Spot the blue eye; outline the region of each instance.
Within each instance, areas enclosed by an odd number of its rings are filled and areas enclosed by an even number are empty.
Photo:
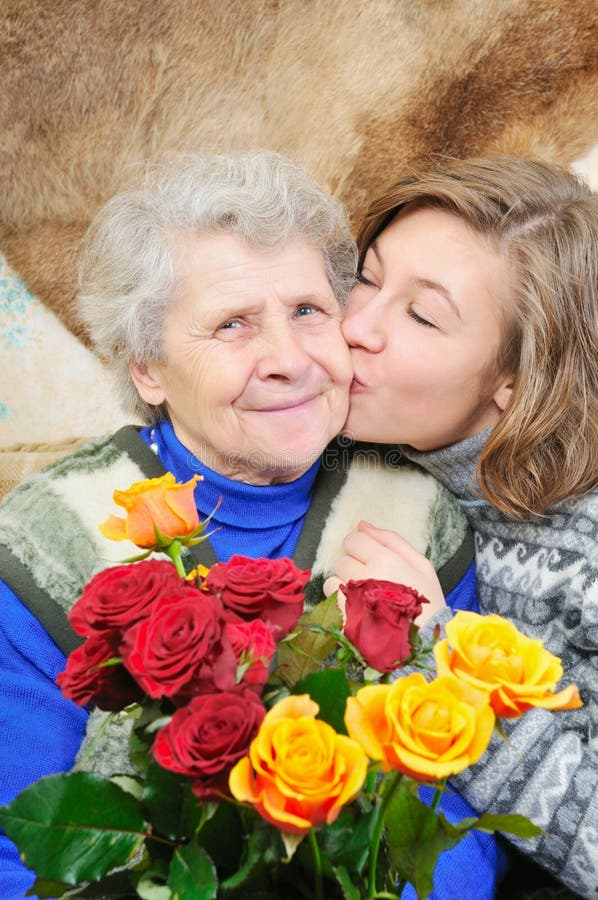
[[[237,327],[240,327],[241,323],[236,319],[234,320],[230,320],[224,323],[219,326],[218,330],[230,330]]]
[[[317,312],[317,308],[311,305],[303,304],[297,308],[295,312],[295,315],[302,317],[311,315]]]

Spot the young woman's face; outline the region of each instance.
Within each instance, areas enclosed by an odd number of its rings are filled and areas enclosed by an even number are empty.
[[[488,379],[501,342],[501,327],[511,283],[510,265],[488,243],[452,214],[432,207],[406,210],[395,217],[368,249],[360,277],[350,296],[342,330],[351,349],[354,368],[350,410],[344,431],[359,440],[408,444],[422,451],[446,446],[494,425],[510,398],[511,378],[507,373]]]

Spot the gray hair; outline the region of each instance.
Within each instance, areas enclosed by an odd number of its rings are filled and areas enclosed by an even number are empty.
[[[331,287],[342,306],[354,281],[357,255],[344,207],[320,188],[301,166],[270,150],[205,157],[184,157],[167,166],[147,166],[143,186],[117,194],[98,212],[82,242],[79,270],[78,312],[96,350],[112,369],[123,405],[147,424],[154,422],[164,414],[141,399],[129,374],[129,362],[141,364],[163,360],[163,333],[167,306],[177,290],[177,272],[172,236],[218,231],[239,234],[253,246],[268,248],[280,246],[295,238],[303,238],[321,251]]]

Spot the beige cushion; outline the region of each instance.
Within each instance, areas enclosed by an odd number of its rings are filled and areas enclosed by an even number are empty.
[[[62,442],[50,443],[22,444],[4,448],[0,448],[0,497],[3,496],[19,483],[36,471],[73,452],[87,442],[88,438],[73,438]]]

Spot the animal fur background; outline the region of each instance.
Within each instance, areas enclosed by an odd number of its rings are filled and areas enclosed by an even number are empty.
[[[227,148],[272,147],[295,157],[347,204],[357,225],[368,197],[396,179],[415,158],[432,154],[463,155],[501,149],[570,164],[598,140],[598,5],[596,0],[39,0],[2,0],[0,7],[0,250],[28,285],[73,330],[73,258],[77,241],[99,204],[137,175],[134,165],[147,158],[163,159],[181,151],[217,152]]]

